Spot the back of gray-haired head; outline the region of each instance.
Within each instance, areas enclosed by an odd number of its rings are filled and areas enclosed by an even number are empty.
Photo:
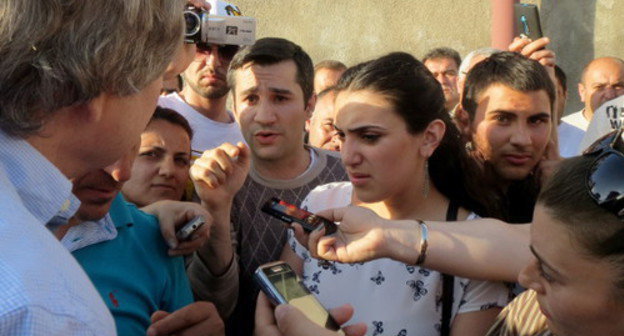
[[[182,16],[185,0],[116,0],[94,1],[70,0],[1,0],[0,8],[0,128],[9,134],[26,137],[39,131],[47,119],[60,108],[85,103],[104,93],[120,96],[135,94],[162,75],[177,49],[181,45],[184,26]]]
[[[459,67],[459,76],[466,76],[469,70],[470,70],[471,64],[473,60],[476,56],[483,56],[486,58],[497,52],[500,52],[501,50],[489,47],[484,48],[476,49],[467,54],[461,63]]]

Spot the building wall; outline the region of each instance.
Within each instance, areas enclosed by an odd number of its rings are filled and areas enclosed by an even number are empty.
[[[287,38],[302,46],[316,62],[326,59],[336,59],[350,65],[393,51],[407,51],[419,58],[431,48],[445,46],[453,47],[463,56],[472,50],[490,45],[490,0],[308,0],[230,0],[240,7],[244,14],[258,18],[258,38],[271,36]],[[591,59],[602,56],[624,57],[624,7],[621,0],[529,0],[523,2],[539,4],[544,33],[553,39],[551,47],[557,54],[559,64],[568,75],[570,95],[567,111],[571,112],[581,108],[576,86],[583,66]]]

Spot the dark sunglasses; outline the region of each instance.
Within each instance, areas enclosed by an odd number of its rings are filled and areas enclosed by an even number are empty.
[[[239,46],[235,45],[221,45],[201,44],[197,44],[196,48],[196,59],[206,57],[212,54],[214,49],[213,46],[217,46],[216,47],[217,52],[220,59],[226,61],[230,61],[239,50]]]
[[[595,142],[583,152],[583,156],[596,156],[592,164],[589,172],[586,178],[586,183],[589,193],[597,204],[607,210],[624,220],[624,155],[621,150],[624,143],[624,139],[622,139],[624,128],[621,128],[602,137]]]

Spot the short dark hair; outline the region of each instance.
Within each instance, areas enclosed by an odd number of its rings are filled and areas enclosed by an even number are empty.
[[[315,74],[318,70],[323,69],[328,69],[336,71],[343,71],[347,69],[347,66],[343,63],[339,61],[335,60],[324,60],[314,65],[314,70]]]
[[[620,275],[615,284],[620,291],[618,297],[624,301],[624,223],[614,214],[598,205],[589,195],[586,178],[592,169],[595,156],[580,156],[564,160],[558,167],[544,187],[538,199],[538,204],[544,206],[549,215],[554,219],[563,224],[574,239],[584,249],[584,253],[597,258],[608,260],[618,270]]]
[[[365,61],[367,62],[362,62],[353,66],[350,67],[342,74],[334,88],[341,87],[346,87],[353,79],[358,72],[359,71],[371,61]]]
[[[461,63],[461,58],[459,53],[455,50],[451,48],[447,47],[442,47],[433,49],[426,53],[422,60],[423,64],[428,60],[432,59],[445,58],[452,59],[456,64],[458,69]]]
[[[308,54],[298,45],[288,40],[281,38],[264,38],[256,41],[253,45],[244,47],[235,55],[230,64],[227,77],[230,88],[235,95],[235,74],[237,70],[249,63],[257,64],[262,66],[269,65],[273,65],[284,61],[291,60],[295,62],[297,69],[296,80],[302,89],[304,97],[304,106],[313,95],[314,72],[312,60]]]
[[[157,106],[153,115],[148,124],[156,120],[163,120],[175,125],[179,126],[185,130],[188,135],[191,141],[193,137],[193,131],[189,123],[186,118],[174,110],[165,107]]]
[[[476,64],[468,73],[461,103],[463,107],[468,113],[471,120],[474,120],[480,95],[493,85],[500,84],[522,92],[527,92],[545,90],[550,100],[551,111],[554,111],[554,105],[556,93],[553,83],[548,74],[542,65],[536,61],[527,58],[518,53],[512,52],[499,52],[493,54],[488,58]]]
[[[557,65],[555,65],[555,76],[560,86],[563,88],[564,92],[567,92],[567,77],[565,73],[561,67]]]

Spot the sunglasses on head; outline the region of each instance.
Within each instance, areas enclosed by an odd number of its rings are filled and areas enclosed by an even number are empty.
[[[617,216],[624,221],[624,155],[621,150],[624,149],[624,139],[622,139],[624,128],[621,128],[602,137],[595,142],[583,152],[583,156],[596,156],[586,178],[586,185],[590,195],[598,205],[609,211]]]
[[[239,46],[235,45],[223,45],[201,44],[196,44],[196,54],[195,58],[198,59],[209,56],[216,50],[220,59],[222,60],[229,61],[231,60],[239,49]]]

